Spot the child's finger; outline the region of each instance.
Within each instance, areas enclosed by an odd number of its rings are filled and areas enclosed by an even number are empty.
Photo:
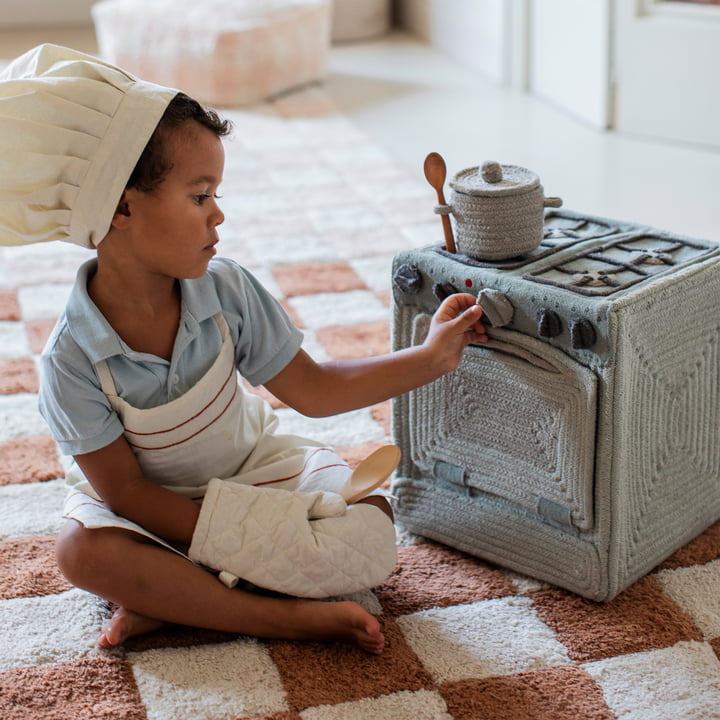
[[[476,305],[476,298],[472,295],[468,293],[454,293],[446,298],[441,304],[438,310],[439,315],[447,316],[454,318],[470,308]]]

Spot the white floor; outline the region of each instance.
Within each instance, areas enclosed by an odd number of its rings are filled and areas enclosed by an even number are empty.
[[[422,163],[427,152],[438,151],[444,156],[450,174],[488,160],[528,167],[539,174],[547,195],[562,197],[566,208],[648,224],[702,238],[720,241],[720,151],[697,147],[677,145],[594,130],[533,96],[501,88],[407,35],[396,33],[375,41],[333,47],[325,86],[340,108],[382,146],[422,180]],[[80,28],[58,28],[35,33],[0,32],[0,58],[12,57],[39,42],[52,41],[95,53],[93,32]]]

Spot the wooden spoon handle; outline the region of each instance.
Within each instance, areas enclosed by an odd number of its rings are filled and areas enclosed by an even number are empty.
[[[453,233],[450,217],[447,215],[441,215],[441,219],[445,242],[445,244],[447,251],[454,254],[456,250]],[[441,192],[438,196],[438,200],[439,204],[445,204],[445,202]]]

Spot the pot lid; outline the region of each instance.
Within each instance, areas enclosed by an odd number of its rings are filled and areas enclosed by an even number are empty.
[[[522,167],[513,165],[502,165],[493,161],[486,161],[482,166],[469,168],[458,172],[449,184],[457,192],[473,195],[500,196],[527,192],[539,186],[539,176],[532,171]]]

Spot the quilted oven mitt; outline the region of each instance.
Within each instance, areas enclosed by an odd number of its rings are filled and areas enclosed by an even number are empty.
[[[215,479],[209,482],[188,555],[192,561],[221,572],[221,580],[231,586],[238,577],[257,586],[298,597],[322,598],[348,594],[372,587],[382,582],[394,568],[397,558],[395,530],[391,520],[376,508],[366,504],[346,505],[342,497],[330,492],[305,493],[251,486]]]

